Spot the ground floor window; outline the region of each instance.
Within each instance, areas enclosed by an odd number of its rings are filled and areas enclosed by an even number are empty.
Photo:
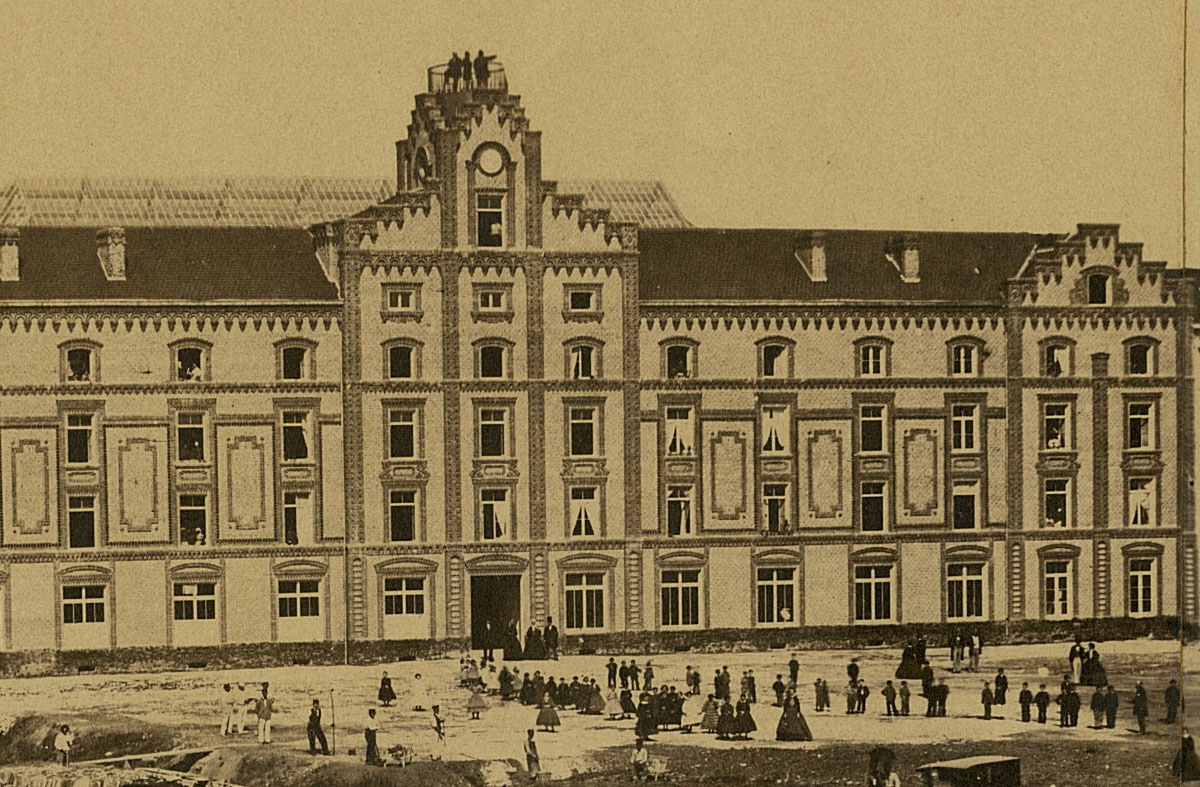
[[[278,605],[280,618],[315,617],[320,616],[320,596],[319,592],[320,580],[279,580],[278,585]]]
[[[63,625],[73,624],[96,623],[103,623],[106,619],[106,585],[76,585],[62,587],[63,611]]]
[[[758,568],[756,572],[757,612],[757,623],[762,624],[792,624],[795,620],[795,582],[796,568]]]
[[[893,617],[893,566],[887,565],[854,566],[855,616],[856,622],[869,622],[890,621]]]
[[[210,620],[216,620],[216,583],[173,583],[173,608],[175,621]]]
[[[1047,560],[1044,566],[1043,579],[1043,604],[1044,616],[1048,619],[1059,619],[1070,618],[1073,613],[1073,595],[1072,580],[1073,566],[1071,560]]]
[[[1145,617],[1155,615],[1157,611],[1156,596],[1156,560],[1151,557],[1129,559],[1129,616],[1134,617]]]
[[[665,627],[692,627],[700,625],[700,572],[697,568],[690,570],[666,570],[661,573],[661,625]]]
[[[600,572],[566,573],[564,577],[565,593],[565,628],[569,630],[602,629],[604,625],[604,574]]]
[[[425,580],[421,578],[398,578],[390,577],[384,579],[384,615],[425,615]]]
[[[980,563],[952,563],[947,566],[947,619],[960,619],[983,618],[985,614],[984,607],[984,565]]]

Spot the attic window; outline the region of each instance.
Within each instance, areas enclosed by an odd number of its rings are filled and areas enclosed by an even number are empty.
[[[1092,305],[1105,305],[1110,303],[1111,297],[1110,277],[1105,274],[1090,274],[1087,281],[1088,287],[1088,303]]]

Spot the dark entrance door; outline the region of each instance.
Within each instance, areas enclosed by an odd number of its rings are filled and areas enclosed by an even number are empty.
[[[482,649],[486,623],[491,621],[494,640],[493,647],[499,649],[503,647],[500,637],[507,629],[511,621],[516,621],[519,628],[521,623],[520,575],[486,575],[471,577],[471,624],[472,648]]]

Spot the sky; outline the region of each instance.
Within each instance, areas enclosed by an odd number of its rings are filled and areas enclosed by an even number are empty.
[[[16,176],[328,175],[394,177],[395,140],[404,137],[415,94],[425,89],[425,68],[467,48],[498,54],[534,128],[543,131],[543,177],[646,178],[664,181],[687,218],[701,226],[1066,232],[1080,222],[1120,222],[1123,239],[1145,242],[1145,258],[1184,261],[1183,0],[812,2],[469,2],[406,0],[210,2],[6,0],[0,79],[0,181]],[[1189,176],[1188,245],[1200,266],[1200,189]],[[1190,38],[1200,31],[1200,1],[1190,8]],[[1200,88],[1199,45],[1188,65]],[[1200,118],[1200,104],[1191,90],[1189,124]]]

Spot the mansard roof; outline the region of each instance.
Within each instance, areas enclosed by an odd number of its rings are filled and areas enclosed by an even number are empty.
[[[1054,236],[1025,233],[923,232],[858,230],[713,229],[642,229],[639,233],[641,298],[650,301],[702,301],[917,302],[1003,305],[1003,282],[1016,275],[1034,249],[1053,241]],[[811,247],[814,235],[824,239],[827,281],[814,281],[801,259]],[[904,282],[897,265],[902,259],[902,245],[907,242],[915,243],[919,258],[919,282]]]
[[[0,281],[0,303],[18,301],[228,301],[239,302],[276,301],[337,303],[337,288],[326,279],[314,253],[312,237],[306,230],[286,228],[131,228],[125,230],[125,281],[107,281],[97,253],[97,229],[93,227],[23,227],[19,236],[20,281]]]

